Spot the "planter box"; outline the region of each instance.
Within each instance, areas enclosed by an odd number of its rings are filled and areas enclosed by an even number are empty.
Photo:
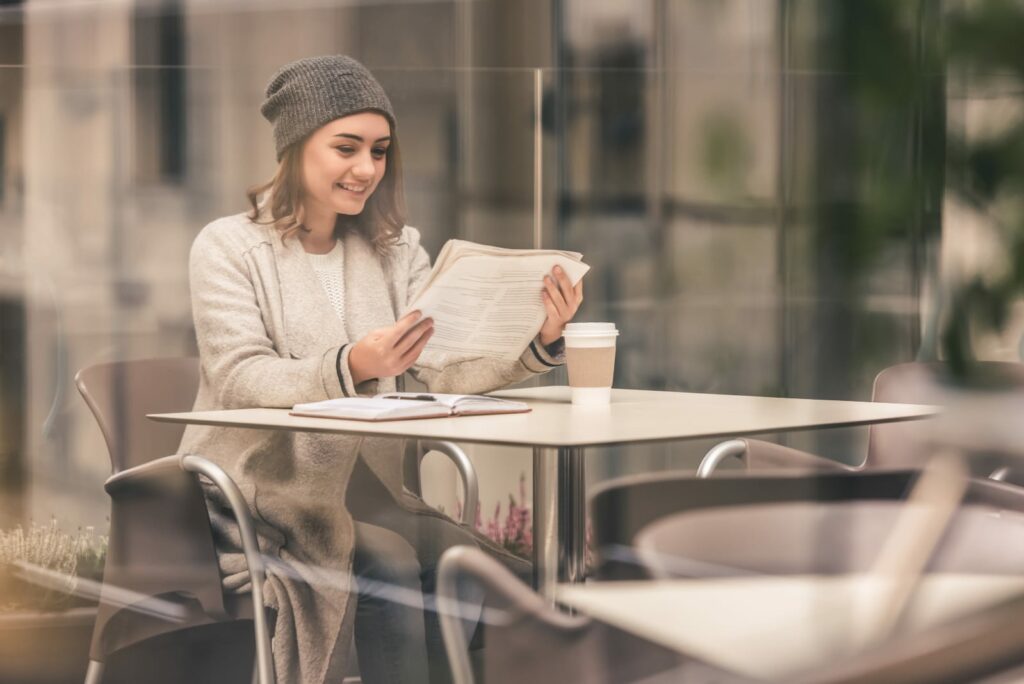
[[[88,655],[93,626],[97,611],[96,607],[83,607],[55,613],[24,613],[0,614],[0,684],[66,684],[83,682],[88,664]]]

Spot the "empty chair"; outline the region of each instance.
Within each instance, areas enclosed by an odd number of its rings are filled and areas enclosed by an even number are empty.
[[[873,387],[873,401],[892,403],[915,403],[943,405],[957,400],[961,391],[948,376],[948,366],[941,362],[911,362],[888,367],[877,375]],[[911,421],[872,426],[864,467],[920,467],[929,454],[926,437],[931,427],[928,421]],[[975,363],[974,375],[983,382],[990,383],[1013,393],[1024,392],[1024,363],[988,361]],[[985,454],[974,454],[975,464],[972,470],[979,475],[989,475],[1003,464],[1001,460],[984,458]],[[1005,470],[995,479],[1003,479],[1011,474]]]
[[[867,454],[863,462],[855,466],[848,466],[818,455],[751,439],[735,439],[722,442],[708,451],[698,468],[699,477],[709,477],[722,461],[733,457],[741,459],[747,471],[760,471],[777,468],[836,470],[859,470],[871,468],[916,468],[922,466],[927,455],[929,421],[905,421],[870,425]],[[910,362],[889,367],[875,377],[872,401],[891,403],[944,404],[957,391],[947,383],[945,376],[947,365],[941,362]],[[1003,362],[978,362],[976,373],[988,378],[999,379],[1003,386],[1024,390],[1024,364]],[[987,475],[996,470],[996,466],[984,460],[976,462],[975,471]],[[1010,469],[999,468],[994,478],[1014,481]]]
[[[725,576],[755,573],[784,574],[844,573],[868,570],[901,511],[903,501],[917,473],[913,471],[872,471],[860,473],[833,472],[810,474],[779,473],[762,475],[731,474],[711,479],[669,473],[620,479],[602,484],[590,498],[598,579],[637,579],[651,576],[650,563],[660,575],[687,577]],[[987,480],[970,480],[962,504],[929,567],[933,570],[1014,574],[1024,568],[1024,492],[1013,486]]]

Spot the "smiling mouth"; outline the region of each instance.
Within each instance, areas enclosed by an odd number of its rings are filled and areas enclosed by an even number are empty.
[[[334,187],[355,195],[360,196],[365,195],[369,185],[361,185],[346,183],[335,183]]]

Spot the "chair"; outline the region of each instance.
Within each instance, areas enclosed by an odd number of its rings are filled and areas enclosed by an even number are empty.
[[[256,641],[256,674],[261,683],[274,682],[270,635],[272,626],[264,611],[253,608],[263,605],[262,590],[264,571],[248,507],[234,482],[214,463],[195,455],[176,455],[184,426],[147,420],[146,414],[191,410],[199,384],[199,364],[197,358],[165,358],[106,363],[85,368],[76,375],[75,382],[100,427],[110,455],[112,474],[104,486],[111,498],[110,537],[99,608],[91,646],[87,684],[100,683],[109,655],[142,641],[205,625],[235,621],[253,621]],[[224,594],[207,510],[197,475],[204,476],[224,491],[239,524],[244,552],[253,580],[250,594]],[[465,506],[464,519],[476,514],[477,480],[470,461],[456,445],[446,442],[428,442],[406,454],[417,468],[427,450],[438,450],[451,458],[462,476]],[[419,493],[418,477],[409,488]]]
[[[167,456],[177,452],[184,427],[146,420],[146,413],[190,410],[198,387],[199,370],[196,358],[170,358],[109,363],[89,367],[76,374],[76,385],[96,419],[108,448],[113,473],[104,486],[111,498],[110,537],[97,618],[93,633],[86,684],[99,684],[109,656],[132,645],[181,630],[227,621],[252,620],[255,628],[257,672],[261,684],[274,681],[268,617],[261,609],[264,571],[248,507],[233,481],[216,465],[197,456]],[[253,579],[251,594],[224,594],[205,502],[198,479],[200,473],[224,491],[240,527],[245,556]]]
[[[475,604],[468,609],[459,600],[460,596],[477,592],[466,591],[467,585],[482,588],[484,597],[483,622],[485,626],[482,680],[490,684],[563,684],[567,682],[604,683],[642,681],[652,684],[685,681],[695,673],[722,675],[721,671],[696,660],[682,661],[676,653],[589,618],[569,615],[553,608],[499,563],[475,547],[459,546],[447,550],[440,559],[437,588],[437,606],[442,633],[455,684],[473,684],[475,679],[468,653],[467,638],[461,616],[464,611],[476,616]]]
[[[592,499],[594,529],[600,560],[607,561],[608,529],[636,546],[637,554],[610,554],[620,567],[599,566],[598,579],[639,579],[648,575],[626,566],[637,557],[659,577],[713,577],[767,574],[832,574],[875,570],[881,540],[889,534],[904,495],[915,481],[918,471],[872,471],[866,472],[742,474],[732,472],[713,479],[664,474],[627,478],[602,485]],[[968,682],[1022,663],[1021,598],[1009,602],[917,633],[896,632],[869,649],[797,679],[805,684],[887,682]],[[976,478],[968,482],[963,502],[925,570],[929,572],[978,573],[1017,576],[1024,565],[1024,499],[1018,487]]]
[[[868,570],[901,509],[900,505],[918,472],[914,471],[869,471],[865,472],[785,473],[750,475],[730,473],[711,479],[668,473],[623,478],[601,484],[591,498],[592,525],[597,558],[597,580],[645,579],[653,575],[697,577],[755,574],[828,574]],[[1015,486],[975,478],[968,483],[964,501],[931,564],[931,570],[1018,573],[1024,566],[1024,543],[1024,512],[1024,494]]]
[[[734,439],[721,442],[706,453],[697,470],[698,477],[710,477],[721,462],[732,457],[741,458],[747,471],[760,471],[782,467],[799,469],[856,471],[874,468],[914,468],[922,465],[926,457],[928,421],[910,421],[871,425],[869,432],[868,450],[864,462],[852,467],[814,454],[751,439]],[[872,401],[892,403],[938,404],[948,398],[953,390],[943,384],[942,378],[948,367],[943,362],[910,362],[886,368],[875,377]],[[1003,362],[979,362],[977,372],[984,377],[1001,379],[1005,384],[1024,391],[1024,364]],[[998,468],[989,476],[998,480],[1015,481],[1009,468]]]

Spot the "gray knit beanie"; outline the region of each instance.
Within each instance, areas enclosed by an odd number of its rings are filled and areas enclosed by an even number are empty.
[[[261,107],[261,114],[272,124],[278,160],[288,146],[302,139],[323,125],[338,118],[364,111],[373,110],[383,114],[394,129],[395,117],[391,104],[381,85],[362,64],[348,56],[337,55],[306,58],[286,64],[274,75],[266,89],[266,98]]]

